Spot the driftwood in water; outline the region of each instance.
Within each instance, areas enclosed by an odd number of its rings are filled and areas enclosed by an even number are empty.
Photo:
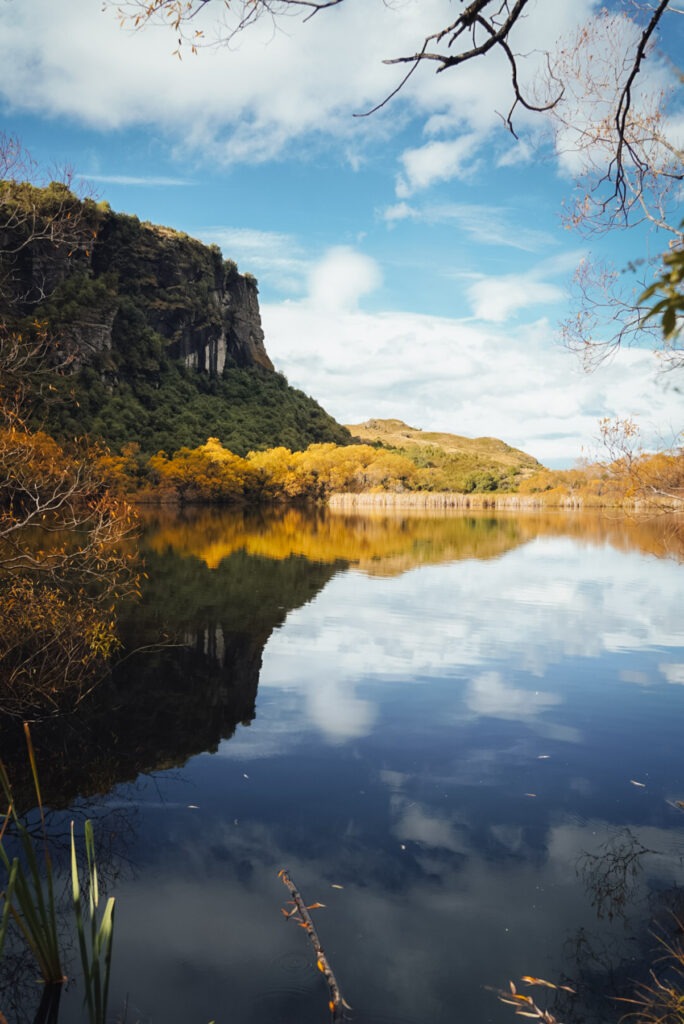
[[[317,967],[325,976],[329,989],[330,994],[329,1007],[334,1024],[344,1019],[344,1008],[349,1008],[342,996],[335,976],[325,954],[309,911],[313,909],[321,908],[325,904],[315,903],[307,906],[286,870],[282,869],[278,875],[291,893],[293,906],[291,910],[281,910],[287,919],[294,918],[300,926],[306,930],[316,955]]]

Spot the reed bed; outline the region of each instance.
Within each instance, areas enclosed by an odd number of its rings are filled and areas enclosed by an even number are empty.
[[[551,506],[540,496],[498,493],[488,493],[466,494],[454,492],[385,492],[335,493],[331,494],[328,500],[328,507],[333,510],[348,511],[391,508],[402,509],[467,509],[479,510],[483,509],[534,510]],[[580,509],[585,507],[582,499],[567,497],[554,502],[554,507],[569,509]]]

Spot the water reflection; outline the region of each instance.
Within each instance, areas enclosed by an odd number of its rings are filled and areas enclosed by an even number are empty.
[[[584,994],[567,1019],[618,1019],[604,993],[615,991],[649,959],[648,925],[656,905],[672,905],[683,859],[681,725],[684,702],[684,633],[681,626],[682,570],[677,557],[654,558],[656,550],[676,553],[672,534],[658,534],[658,526],[572,516],[350,518],[288,511],[269,521],[204,513],[191,520],[149,523],[148,578],[141,605],[130,610],[123,628],[131,654],[64,739],[53,722],[41,731],[39,759],[49,766],[50,799],[65,806],[76,793],[102,793],[102,809],[135,807],[135,835],[125,846],[136,872],[120,881],[113,1010],[128,1002],[131,1019],[169,1024],[226,1019],[257,1024],[322,1018],[325,999],[303,933],[279,918],[283,892],[276,870],[286,866],[308,899],[327,903],[316,924],[356,1020],[447,1024],[457,1015],[479,1021],[511,1019],[484,988],[523,974],[584,979]],[[67,997],[63,1022],[79,1019],[80,1003]]]
[[[217,749],[219,742],[232,736],[238,723],[246,725],[253,719],[264,644],[293,608],[311,599],[335,573],[336,565],[317,565],[298,557],[274,561],[237,552],[213,570],[195,558],[185,558],[168,549],[160,554],[150,546],[145,555],[147,576],[141,601],[122,610],[121,631],[126,653],[107,682],[70,716],[34,723],[33,738],[45,778],[46,800],[61,807],[77,796],[106,792],[119,782],[135,779],[141,773],[181,766],[193,754]],[[2,724],[3,759],[12,767],[19,800],[30,802],[33,791],[21,728],[9,721]]]
[[[201,560],[212,570],[237,551],[277,560],[298,555],[313,561],[327,563],[342,561],[370,573],[393,575],[424,565],[475,558],[486,559],[498,557],[515,547],[543,537],[570,537],[585,545],[600,546],[608,544],[620,550],[634,550],[680,560],[684,557],[684,517],[631,518],[609,513],[603,514],[556,511],[517,513],[473,514],[423,510],[381,511],[354,516],[337,510],[288,508],[266,514],[250,512],[227,513],[219,508],[204,508],[182,517],[171,511],[148,513],[148,545],[157,552],[172,551],[178,555]]]

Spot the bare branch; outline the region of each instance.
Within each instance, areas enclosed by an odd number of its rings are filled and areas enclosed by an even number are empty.
[[[649,41],[669,5],[670,0],[660,0],[639,40],[630,71],[619,99],[615,116],[615,123],[618,141],[615,156],[609,165],[608,176],[609,180],[614,174],[615,194],[621,204],[625,203],[627,192],[624,163],[624,152],[626,148],[635,164],[643,172],[647,169],[646,165],[642,162],[629,142],[627,133],[628,119],[632,101],[632,88],[641,68]]]

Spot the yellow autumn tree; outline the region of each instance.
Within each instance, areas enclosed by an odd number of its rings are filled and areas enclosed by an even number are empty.
[[[133,519],[129,506],[109,490],[98,464],[99,453],[77,440],[67,448],[28,424],[32,406],[38,395],[49,394],[54,374],[68,371],[68,364],[47,324],[31,322],[32,292],[17,286],[29,246],[39,244],[44,268],[58,263],[91,239],[92,225],[72,213],[76,200],[65,183],[57,183],[44,194],[16,176],[29,174],[34,166],[17,141],[0,135],[0,712],[18,715],[63,709],[65,700],[78,700],[100,679],[117,644],[116,602],[137,588],[134,555],[123,547]],[[50,274],[34,285],[44,295]]]
[[[163,451],[150,458],[148,466],[157,482],[171,487],[181,502],[226,502],[243,500],[251,474],[247,461],[224,448],[216,438],[209,438],[205,444],[193,449],[183,447],[170,458]]]

